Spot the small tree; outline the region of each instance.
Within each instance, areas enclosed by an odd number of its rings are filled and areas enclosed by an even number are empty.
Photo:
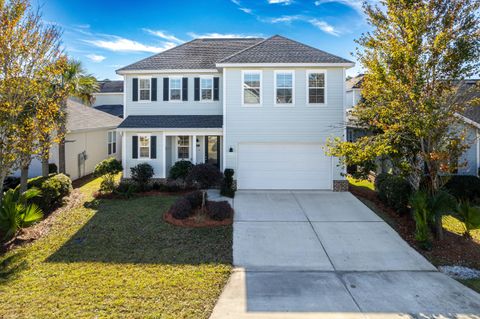
[[[99,163],[95,166],[94,171],[95,176],[103,178],[100,187],[100,191],[106,193],[110,193],[114,191],[115,187],[115,175],[119,173],[123,170],[122,164],[114,157],[109,158],[104,160]]]
[[[222,179],[222,174],[217,167],[210,164],[198,164],[193,167],[188,174],[186,178],[187,182],[196,184],[202,189],[206,189],[215,186],[219,185]]]

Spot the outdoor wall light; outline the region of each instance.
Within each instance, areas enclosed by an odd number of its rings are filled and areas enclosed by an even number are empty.
[[[230,147],[229,150],[230,153],[233,153],[234,149],[233,151],[233,147]]]

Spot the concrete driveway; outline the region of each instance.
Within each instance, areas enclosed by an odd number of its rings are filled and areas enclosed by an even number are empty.
[[[233,251],[235,269],[210,318],[469,318],[480,318],[480,295],[441,273],[422,256],[413,249],[392,229],[374,213],[349,193],[301,191],[274,191],[266,192],[242,191],[237,193],[234,203],[235,213]]]

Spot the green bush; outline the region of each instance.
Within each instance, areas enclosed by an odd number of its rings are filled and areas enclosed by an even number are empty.
[[[410,201],[411,206],[413,211],[413,217],[416,225],[415,232],[415,239],[423,249],[431,249],[431,243],[430,222],[433,217],[433,215],[429,208],[428,201],[428,196],[426,192],[422,191],[417,191],[411,196]]]
[[[232,169],[225,169],[224,174],[224,178],[222,182],[222,184],[220,192],[222,196],[230,197],[233,198],[235,194],[235,190],[233,186],[233,180],[234,170]]]
[[[49,162],[48,167],[49,174],[57,174],[58,172],[58,168],[56,164],[54,163],[50,163]]]
[[[379,198],[387,205],[395,210],[401,214],[408,212],[408,205],[410,197],[412,194],[412,189],[410,185],[404,178],[386,173],[382,173],[377,176],[375,180],[375,189],[377,190]]]
[[[100,191],[103,193],[112,193],[115,189],[115,175],[119,173],[123,170],[122,164],[114,157],[110,157],[102,161],[95,166],[94,171],[94,175],[98,177],[102,176],[102,181],[100,187]]]
[[[480,178],[472,175],[453,175],[444,186],[444,189],[454,196],[457,200],[474,202],[476,203],[480,202]]]
[[[169,172],[169,178],[172,179],[177,179],[182,178],[180,179],[185,179],[190,171],[193,167],[193,163],[189,161],[181,160],[182,161],[177,161],[171,168]]]
[[[52,174],[47,177],[38,177],[30,179],[27,183],[27,188],[36,188],[40,190],[41,196],[33,198],[32,202],[36,204],[46,213],[52,212],[56,208],[62,205],[64,197],[69,195],[73,189],[72,184],[70,178],[63,174]]]
[[[133,197],[135,193],[138,189],[136,185],[136,184],[129,182],[125,181],[121,181],[118,185],[114,191],[117,195],[121,196],[126,199],[129,199]]]
[[[150,181],[154,174],[154,170],[152,166],[150,164],[146,163],[141,163],[131,168],[131,176],[132,180],[136,183],[139,188],[140,191],[146,191],[148,187]]]

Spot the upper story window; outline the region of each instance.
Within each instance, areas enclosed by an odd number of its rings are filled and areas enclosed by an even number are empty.
[[[116,131],[109,131],[108,134],[108,155],[111,155],[116,153]]]
[[[150,101],[151,80],[152,79],[146,78],[140,78],[139,81],[139,100],[142,101]]]
[[[308,104],[325,104],[325,89],[326,77],[325,72],[316,71],[312,71],[307,73],[308,87]]]
[[[293,71],[276,71],[275,74],[275,104],[293,104],[293,90],[294,76]]]
[[[181,101],[182,97],[182,79],[180,78],[170,78],[170,84],[169,82],[170,90],[170,100],[173,101]]]
[[[138,150],[139,158],[150,158],[150,140],[151,136],[149,135],[143,134],[145,135],[139,135],[139,141],[138,145],[139,149]]]
[[[202,78],[200,79],[201,101],[212,101],[213,99],[213,78]]]
[[[262,76],[261,71],[243,71],[243,104],[248,105],[257,105],[261,104],[261,80]]]

